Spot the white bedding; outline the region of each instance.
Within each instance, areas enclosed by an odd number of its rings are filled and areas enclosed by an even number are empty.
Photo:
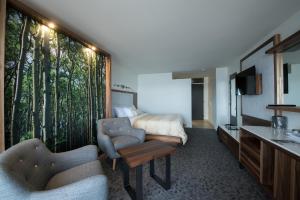
[[[147,134],[162,135],[169,136],[173,136],[180,137],[182,140],[183,144],[185,144],[187,140],[187,136],[184,130],[183,125],[183,121],[180,115],[176,114],[156,115],[145,113],[132,117],[130,117],[130,119],[131,123],[134,128],[140,128],[145,130]]]

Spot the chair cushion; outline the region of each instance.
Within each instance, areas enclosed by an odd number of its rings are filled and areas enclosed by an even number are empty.
[[[122,148],[128,147],[133,145],[141,143],[140,142],[140,141],[137,137],[126,135],[120,135],[122,136],[117,136],[112,138],[111,140],[114,145],[115,149],[118,150]]]
[[[70,169],[66,170],[55,175],[50,179],[45,189],[47,190],[56,188],[76,182],[92,176],[97,175],[104,174],[102,167],[99,161],[98,160],[80,165]]]

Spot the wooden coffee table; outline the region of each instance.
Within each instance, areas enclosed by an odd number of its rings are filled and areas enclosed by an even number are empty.
[[[153,141],[148,142],[119,150],[118,153],[121,155],[122,159],[123,183],[124,187],[132,199],[140,200],[143,199],[143,165],[150,161],[150,176],[157,182],[166,190],[170,189],[171,183],[171,169],[170,171],[171,163],[171,159],[170,155],[175,152],[176,148],[164,142],[158,141]],[[159,158],[164,157],[166,158],[166,164],[165,173],[166,175],[165,180],[163,180],[155,174],[155,170],[154,163],[155,159]],[[129,170],[135,168],[136,172],[136,186],[135,190],[130,186],[129,179]]]

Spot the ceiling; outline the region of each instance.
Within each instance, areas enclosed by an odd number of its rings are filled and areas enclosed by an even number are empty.
[[[49,18],[59,21],[105,50],[111,53],[113,61],[113,66],[123,67],[142,73],[148,73],[195,70],[211,68],[221,66],[233,60],[243,53],[280,24],[300,9],[300,0],[294,0],[177,0],[70,0],[25,0],[24,2]]]

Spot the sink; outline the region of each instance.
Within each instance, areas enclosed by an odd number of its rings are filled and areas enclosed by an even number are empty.
[[[284,133],[283,133],[281,137],[274,139],[271,140],[279,143],[289,143],[300,144],[300,133],[298,132],[289,131]]]
[[[289,139],[294,141],[300,143],[300,134],[298,133],[293,132],[289,132],[288,131],[287,136]]]

